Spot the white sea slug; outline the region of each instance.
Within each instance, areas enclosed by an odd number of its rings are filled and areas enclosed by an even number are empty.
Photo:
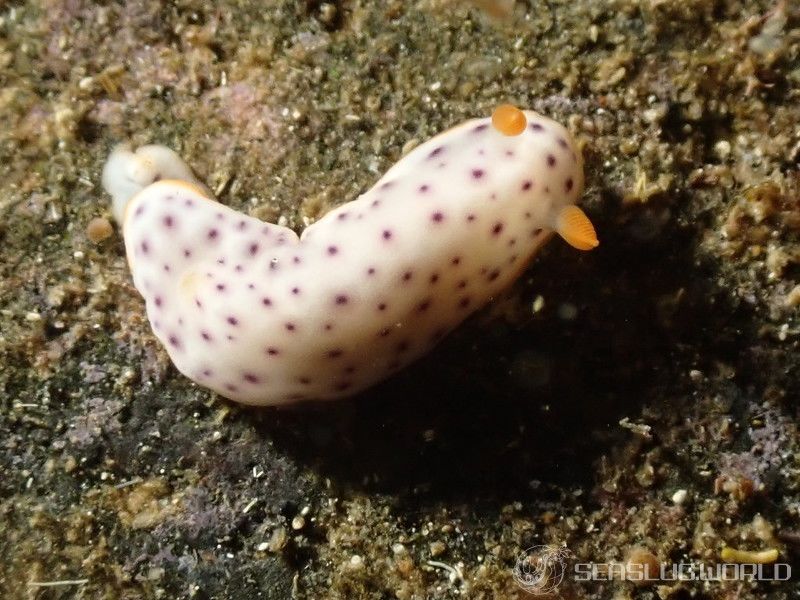
[[[103,184],[114,200],[115,212],[121,223],[134,284],[144,297],[150,324],[178,369],[194,381],[240,403],[274,405],[306,399],[329,399],[350,395],[372,385],[423,355],[466,317],[493,299],[523,271],[533,255],[554,230],[576,248],[592,249],[598,242],[590,222],[575,205],[583,188],[582,157],[573,139],[562,126],[536,113],[504,105],[491,118],[471,120],[420,145],[391,168],[367,193],[333,210],[297,236],[293,230],[255,219],[215,202],[174,152],[158,146],[114,150],[104,169]]]

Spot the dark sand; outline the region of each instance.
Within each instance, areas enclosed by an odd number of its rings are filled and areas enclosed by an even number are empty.
[[[723,547],[776,552],[797,571],[787,583],[577,583],[569,574],[557,590],[564,598],[788,598],[797,595],[800,495],[798,418],[800,313],[800,13],[794,0],[563,0],[516,2],[516,14],[505,21],[445,0],[209,2],[34,0],[0,4],[0,594],[3,598],[448,599],[524,598],[511,576],[516,557],[530,545],[565,544],[577,561],[624,561],[637,547],[650,561],[719,563]],[[585,144],[587,187],[584,203],[603,241],[599,250],[582,255],[555,239],[508,294],[448,338],[435,353],[393,379],[353,400],[289,410],[243,410],[195,386],[176,372],[150,332],[141,300],[131,284],[118,231],[99,243],[91,219],[111,216],[98,177],[112,145],[124,140],[164,143],[179,151],[226,205],[300,229],[333,206],[354,198],[416,142],[507,101],[531,107],[565,123]]]

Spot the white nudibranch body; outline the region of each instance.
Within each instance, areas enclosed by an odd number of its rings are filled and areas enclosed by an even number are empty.
[[[420,145],[391,168],[374,187],[355,200],[334,209],[298,236],[289,228],[262,222],[213,201],[174,152],[150,145],[142,156],[122,148],[111,155],[103,179],[124,224],[125,244],[135,286],[145,298],[148,319],[178,369],[194,381],[240,403],[271,406],[306,399],[329,399],[350,395],[372,385],[423,355],[469,315],[489,302],[518,276],[554,229],[577,247],[597,246],[591,226],[575,204],[583,188],[581,152],[563,126],[527,110],[521,134],[505,134],[489,119],[471,120]]]

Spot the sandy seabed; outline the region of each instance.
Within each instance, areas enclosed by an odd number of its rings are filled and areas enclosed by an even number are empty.
[[[792,1],[613,0],[480,2],[478,7],[455,1],[15,1],[0,4],[0,597],[65,598],[459,599],[530,598],[513,579],[517,558],[533,545],[567,546],[567,571],[555,594],[563,598],[795,598],[800,568],[800,438],[798,435],[798,334],[800,334],[800,10]],[[108,201],[98,182],[102,163],[116,142],[163,143],[179,151],[224,204],[299,229],[365,190],[408,149],[465,118],[486,115],[501,102],[527,106],[565,123],[585,147],[587,188],[583,205],[597,226],[602,245],[595,253],[580,254],[554,240],[505,295],[452,335],[431,355],[377,388],[348,401],[285,410],[243,410],[194,385],[172,368],[146,322],[143,303],[130,281],[119,232],[108,233],[92,219],[111,219]],[[799,567],[790,581],[661,582],[579,581],[573,576],[572,564],[617,561],[656,566],[759,558]]]

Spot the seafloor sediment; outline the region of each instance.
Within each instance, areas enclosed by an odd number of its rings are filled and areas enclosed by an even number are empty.
[[[789,598],[797,594],[800,497],[798,417],[800,308],[800,9],[790,0],[651,0],[480,2],[484,12],[458,1],[103,2],[52,0],[0,4],[0,553],[0,594],[3,598],[476,599],[527,597],[511,576],[515,559],[528,546],[565,544],[575,561],[722,562],[723,548],[778,552],[778,560],[797,567],[788,582],[578,582],[566,576],[557,593],[566,598]],[[580,255],[559,241],[552,242],[511,290],[450,337],[435,353],[384,384],[352,400],[286,410],[243,410],[199,388],[176,372],[151,333],[126,267],[121,238],[92,219],[111,217],[98,174],[113,144],[161,142],[178,150],[225,204],[298,229],[369,187],[404,151],[442,129],[509,101],[563,121],[586,147],[587,187],[584,204],[602,237],[600,250]]]

